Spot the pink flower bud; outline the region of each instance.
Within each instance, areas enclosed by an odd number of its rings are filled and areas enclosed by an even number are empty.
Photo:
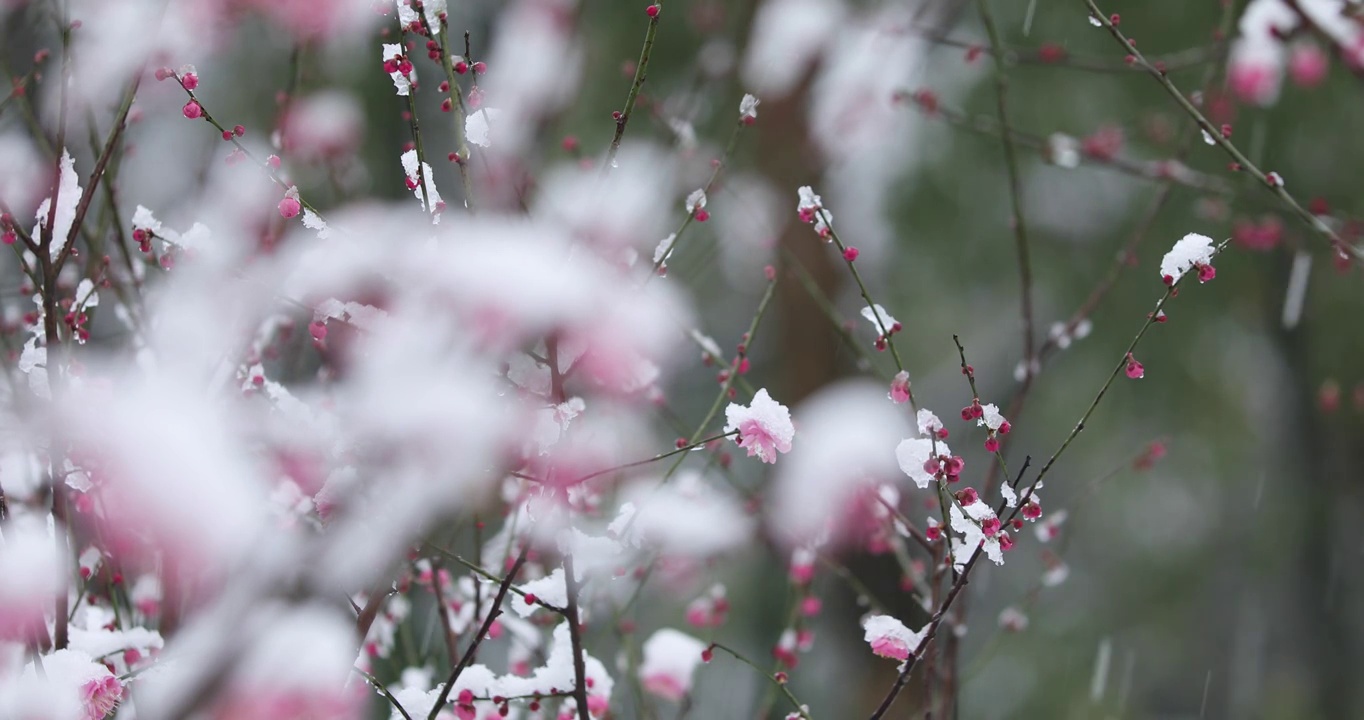
[[[292,218],[298,215],[301,211],[301,204],[298,199],[290,197],[285,197],[278,205],[278,209],[282,217],[286,218]]]
[[[182,107],[182,114],[188,119],[194,120],[200,118],[203,114],[201,105],[196,100],[191,100]]]
[[[1128,378],[1133,379],[1139,379],[1144,377],[1144,369],[1143,365],[1129,354],[1127,358],[1127,363],[1125,371]]]

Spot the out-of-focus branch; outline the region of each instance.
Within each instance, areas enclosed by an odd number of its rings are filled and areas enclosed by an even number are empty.
[[[1315,233],[1329,242],[1332,250],[1352,258],[1357,262],[1364,259],[1364,251],[1346,242],[1331,228],[1301,205],[1285,188],[1283,178],[1274,173],[1266,173],[1254,163],[1216,127],[1201,112],[1169,79],[1167,75],[1144,57],[1132,42],[1092,0],[1083,0],[1093,18],[1098,21],[1140,66],[1144,68],[1217,145],[1231,157],[1236,168],[1249,173],[1263,186],[1276,196],[1301,220]]]
[[[1029,245],[1023,209],[1022,193],[1015,148],[1007,111],[1007,94],[1008,80],[1002,55],[1003,44],[987,0],[977,0],[980,16],[989,36],[995,63],[996,106],[1007,173],[1012,212],[1012,223],[1019,266],[1024,365],[1026,374],[1031,375],[1033,371],[1034,353],[1034,315],[1032,299],[1032,277]]]

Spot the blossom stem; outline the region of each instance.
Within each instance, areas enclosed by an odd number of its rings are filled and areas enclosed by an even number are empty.
[[[62,239],[63,244],[56,262],[56,271],[60,272],[74,246],[75,240],[83,225],[85,217],[94,199],[97,189],[122,136],[134,98],[140,86],[141,72],[138,72],[125,93],[111,129],[97,160],[82,196],[77,206],[66,238]]]
[[[352,670],[361,676],[392,705],[397,712],[406,720],[414,720],[393,694],[390,692],[384,684],[371,674],[357,667],[352,666]]]
[[[602,169],[603,174],[609,173],[619,149],[626,128],[647,75],[647,71],[657,33],[661,12],[650,17],[640,56],[636,65],[634,78],[628,93],[624,107],[616,121],[616,129]]]
[[[1146,59],[1131,41],[1092,0],[1083,0],[1090,12],[1090,17],[1098,21],[1135,61],[1149,73],[1189,116],[1195,120],[1201,129],[1245,171],[1255,178],[1259,184],[1271,192],[1316,234],[1327,240],[1333,250],[1347,255],[1357,262],[1364,260],[1364,252],[1345,241],[1320,219],[1306,209],[1283,187],[1283,183],[1273,181],[1215,126],[1203,114],[1172,82],[1167,75]]]
[[[264,171],[271,181],[281,188],[287,191],[291,186],[265,161],[259,158],[253,153],[232,133],[212,115],[204,104],[197,96],[194,91],[184,87],[183,79],[176,73],[170,75],[177,80],[190,98],[198,104],[202,113],[202,118],[221,133],[228,133],[229,141],[239,151]],[[321,219],[321,213],[301,195],[297,198],[302,207],[310,211]]]
[[[953,334],[953,339],[959,353],[962,374],[966,376],[972,395],[973,401],[978,402],[980,397],[975,380],[974,372],[967,364],[964,348],[957,334]],[[994,453],[1005,476],[1008,476],[1007,464],[1001,450],[996,450]],[[994,474],[988,473],[985,485],[987,495],[990,489],[989,484]],[[1032,373],[1028,374],[1029,381],[1025,381],[1025,387],[1030,384]]]
[[[1106,57],[1079,55],[1067,49],[1062,57],[1053,57],[1051,51],[1042,47],[981,47],[978,42],[948,37],[932,36],[933,41],[939,45],[1001,57],[1010,64],[1037,65],[1075,71],[1118,74],[1145,71],[1124,62],[1115,62]],[[1197,46],[1159,56],[1153,60],[1162,64],[1168,73],[1193,68],[1215,62],[1219,57],[1219,47],[1215,44],[1211,46]]]
[[[1193,170],[1174,160],[1168,159],[1141,161],[1120,157],[1109,158],[1097,155],[1081,154],[1079,162],[1152,182],[1171,183],[1202,192],[1230,197],[1235,194],[1234,189],[1222,178]],[[974,117],[938,104],[931,110],[920,108],[926,116],[940,119],[952,126],[986,136],[1001,137],[1006,133],[1011,136],[1016,147],[1047,153],[1050,145],[1046,138],[1016,129],[1005,129],[1000,127],[996,119],[983,116]]]
[[[905,370],[892,338],[890,330],[883,323],[880,313],[876,312],[874,303],[854,262],[846,257],[847,248],[833,227],[831,220],[822,207],[817,210],[829,230],[830,236],[838,249],[851,273],[868,308],[890,351],[898,372]],[[915,405],[912,389],[907,391],[911,405]]]
[[[585,662],[578,608],[579,585],[575,576],[572,555],[566,552],[563,558],[563,566],[567,597],[567,620],[569,624],[570,643],[572,648],[575,685],[573,692],[579,720],[591,720],[587,697]]]
[[[719,163],[714,168],[707,182],[702,190],[705,195],[709,195],[722,170],[726,167],[729,159],[735,149],[740,132],[745,125],[741,122],[736,122]],[[695,217],[695,212],[689,212],[686,216],[671,240],[655,262],[653,266],[653,271],[645,281],[646,283],[658,274],[663,265],[681,238],[683,233],[691,224]]]
[[[794,270],[797,279],[831,324],[835,330],[848,346],[884,382],[889,382],[889,378],[878,372],[871,356],[844,326],[836,308],[795,254],[788,248],[782,247],[783,257]]]
[[[774,685],[777,690],[783,694],[803,719],[810,720],[810,714],[794,695],[786,684],[778,681],[773,674],[768,673],[742,654],[728,646],[721,643],[712,643],[710,647],[721,650],[750,667],[761,675],[765,677]]]
[[[977,547],[956,578],[941,605],[931,618],[918,645],[910,655],[892,687],[874,713],[870,716],[869,720],[878,720],[883,717],[907,682],[918,660],[922,657],[930,642],[934,639],[941,624],[954,603],[967,583],[971,571],[983,553],[983,545]],[[1020,476],[1025,473],[1030,463],[1029,457],[1020,470]]]
[[[738,374],[738,368],[747,353],[736,356],[730,366],[728,374],[706,415],[691,436],[697,436],[703,433],[718,412],[733,385]],[[751,349],[761,320],[764,316],[774,294],[776,283],[773,279],[768,284],[757,310],[744,336],[746,349]],[[680,456],[664,475],[663,482],[667,482],[680,466],[686,456]]]
[[[531,546],[527,544],[522,549],[513,565],[499,586],[498,591],[481,626],[458,663],[452,670],[426,720],[435,720],[440,710],[444,706],[455,683],[460,675],[470,663],[483,639],[488,635],[491,625],[501,614],[501,605],[515,577],[525,563]],[[570,590],[569,602],[571,607],[574,601]],[[581,675],[579,681],[581,685]]]
[[[1008,81],[1002,49],[1003,45],[988,0],[977,0],[978,10],[990,40],[995,67],[996,111],[1003,132],[1001,138],[1007,172],[1012,212],[1012,220],[1020,277],[1020,289],[1023,338],[1023,355],[1027,374],[1032,375],[1034,356],[1034,314],[1032,298],[1032,273],[1028,238],[1023,211],[1022,189],[1007,107],[1007,93]]]
[[[454,129],[455,145],[458,156],[458,165],[464,192],[465,207],[471,214],[474,210],[472,183],[467,164],[470,156],[465,130],[467,112],[461,88],[456,79],[451,60],[451,46],[448,25],[446,21],[441,21],[441,62],[448,85],[448,94],[454,110]],[[473,63],[470,57],[467,62]]]

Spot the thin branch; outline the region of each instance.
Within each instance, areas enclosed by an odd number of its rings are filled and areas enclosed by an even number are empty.
[[[579,586],[576,578],[571,554],[565,552],[563,562],[567,595],[567,620],[569,624],[570,641],[572,649],[575,684],[573,694],[577,708],[579,720],[591,720],[586,691],[585,663],[578,607]]]
[[[491,625],[501,614],[501,605],[515,577],[526,561],[530,547],[528,543],[522,549],[513,565],[500,585],[483,623],[473,638],[460,661],[452,670],[426,720],[435,720],[440,710],[445,704],[456,681],[471,661],[483,639],[488,635]]]
[[[1357,261],[1364,259],[1364,251],[1346,242],[1333,230],[1319,218],[1308,211],[1284,188],[1283,179],[1277,175],[1272,179],[1254,163],[1216,127],[1200,111],[1169,79],[1166,73],[1150,63],[1140,52],[1132,42],[1092,0],[1083,0],[1090,13],[1090,17],[1099,22],[1139,65],[1145,69],[1214,142],[1230,156],[1238,168],[1247,172],[1286,206],[1316,234],[1328,241],[1332,249]]]
[[[640,56],[636,65],[634,78],[628,93],[624,107],[616,121],[616,130],[601,172],[609,173],[612,167],[626,128],[647,75],[647,71],[657,33],[661,11],[650,17]],[[662,5],[661,0],[657,4]]]
[[[980,16],[989,36],[995,62],[996,108],[998,120],[1003,131],[1001,136],[1009,187],[1012,212],[1012,218],[1019,269],[1024,361],[1027,375],[1032,375],[1034,359],[1034,315],[1032,297],[1032,274],[1028,239],[1023,211],[1022,191],[1015,149],[1008,116],[1006,96],[1008,83],[1002,51],[1003,45],[987,0],[977,0]]]

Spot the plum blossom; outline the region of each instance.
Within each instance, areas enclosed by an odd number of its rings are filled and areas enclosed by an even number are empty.
[[[745,94],[741,101],[739,110],[740,114],[740,120],[746,124],[751,124],[756,120],[757,114],[757,108],[761,100],[750,94]]]
[[[869,307],[863,307],[859,314],[871,323],[877,334],[879,339],[895,333],[901,327],[900,323],[879,304],[874,304]]]
[[[798,189],[798,196],[799,200],[797,209],[800,220],[805,223],[813,223],[817,234],[831,242],[832,231],[829,224],[832,220],[832,214],[823,207],[821,197],[815,194],[811,186],[803,186]]]
[[[420,180],[424,180],[425,188],[424,193],[419,180],[417,151],[414,149],[406,151],[400,158],[407,178],[407,185],[422,204],[423,208],[433,215],[433,224],[438,224],[445,205],[435,186],[432,167],[427,163],[421,163]],[[427,206],[428,199],[431,205]]]
[[[748,407],[732,403],[726,409],[726,434],[738,430],[737,444],[748,450],[748,457],[758,456],[762,462],[771,464],[776,462],[777,453],[789,453],[795,429],[791,421],[789,410],[771,398],[766,389],[759,389]]]
[[[404,58],[402,44],[383,44],[381,58],[384,62],[385,69],[393,82],[397,96],[408,96],[411,90],[412,84],[416,77],[416,73],[410,62]],[[405,63],[406,72],[402,71]]]
[[[881,657],[905,661],[917,650],[923,639],[923,631],[915,632],[910,630],[900,621],[892,617],[884,615],[873,615],[863,622],[864,632],[864,641],[870,645],[873,653]]]
[[[1202,279],[1201,267],[1211,267],[1210,263],[1216,251],[1213,240],[1207,236],[1190,232],[1179,240],[1169,252],[1163,257],[1160,268],[1160,274],[1166,284],[1172,284],[1179,281],[1183,274],[1194,268],[1200,268],[1200,279]]]
[[[705,209],[707,202],[707,197],[704,189],[697,189],[689,194],[685,202],[685,208],[688,214],[692,215],[698,222],[703,222],[709,219],[709,213]]]
[[[896,404],[902,404],[909,401],[911,397],[911,385],[908,372],[901,370],[893,377],[888,395],[889,399]]]
[[[955,481],[964,467],[964,463],[960,457],[954,456],[945,442],[928,438],[909,438],[901,441],[896,447],[895,456],[901,470],[913,480],[919,488],[926,489],[938,479],[945,479],[950,482]]]
[[[955,502],[951,507],[949,515],[952,531],[962,535],[959,542],[953,541],[953,563],[959,569],[963,568],[978,547],[982,549],[986,556],[997,565],[1003,565],[1002,540],[1005,535],[1001,530],[1001,522],[986,502],[975,502],[964,506]]]
[[[641,683],[645,690],[663,699],[675,702],[682,700],[691,690],[694,671],[702,661],[702,654],[707,646],[702,641],[674,629],[666,628],[657,631],[643,643],[643,661],[638,672]]]

